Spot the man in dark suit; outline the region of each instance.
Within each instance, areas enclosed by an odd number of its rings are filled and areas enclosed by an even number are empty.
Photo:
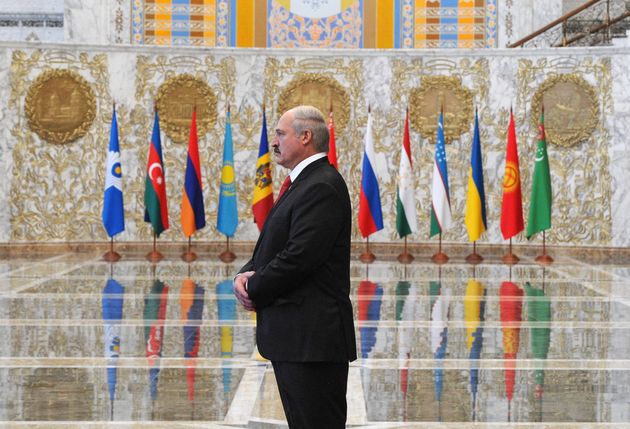
[[[347,411],[346,396],[349,362],[356,359],[356,348],[350,292],[350,260],[351,206],[348,191],[343,178],[327,159],[329,135],[324,117],[318,109],[310,106],[299,106],[284,113],[278,122],[272,144],[277,163],[291,171],[265,223],[250,261],[243,266],[234,281],[234,293],[244,308],[257,312],[257,343],[260,354],[272,362],[284,410],[290,428],[336,429],[345,427]]]

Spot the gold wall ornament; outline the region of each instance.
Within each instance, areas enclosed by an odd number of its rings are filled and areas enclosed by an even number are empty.
[[[280,94],[278,101],[278,112],[282,113],[294,107],[301,105],[311,105],[318,108],[326,117],[328,113],[332,102],[333,109],[335,132],[342,132],[348,122],[350,110],[348,94],[346,90],[338,81],[331,77],[318,73],[298,73],[294,79],[286,85]]]
[[[582,76],[576,73],[553,75],[544,81],[535,92],[531,106],[531,121],[534,126],[538,125],[541,110],[544,105],[545,112],[544,119],[545,133],[548,142],[566,148],[575,146],[589,138],[593,133],[598,125],[599,107],[595,90]]]
[[[457,139],[464,133],[468,132],[473,119],[473,95],[471,91],[463,86],[460,77],[436,76],[423,76],[421,80],[421,86],[411,89],[409,99],[409,112],[411,125],[424,136],[422,137],[429,138],[434,144],[437,137],[437,126],[440,109],[444,108],[444,126],[446,143],[450,143],[453,139]]]
[[[72,142],[85,135],[93,123],[96,113],[96,102],[94,92],[86,80],[77,73],[66,69],[49,69],[39,75],[28,90],[25,103],[25,109],[30,129],[45,141],[62,144]]]
[[[188,143],[190,125],[193,109],[197,108],[197,126],[198,134],[202,136],[212,129],[217,119],[217,97],[206,82],[187,74],[183,74],[168,78],[159,88],[156,103],[165,132],[175,143]]]

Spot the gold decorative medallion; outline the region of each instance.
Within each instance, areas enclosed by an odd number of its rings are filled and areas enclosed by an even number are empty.
[[[190,125],[193,109],[197,108],[197,129],[200,136],[204,135],[213,128],[217,118],[217,98],[211,88],[203,81],[190,75],[184,74],[167,79],[159,88],[156,103],[165,132],[175,143],[187,142],[189,137]]]
[[[421,86],[414,88],[410,91],[409,104],[410,121],[412,126],[424,136],[435,142],[437,135],[438,116],[441,108],[444,108],[444,123],[445,137],[447,144],[469,131],[473,118],[473,92],[464,87],[458,77],[436,76],[422,76]]]
[[[555,75],[544,81],[536,91],[532,100],[531,111],[531,119],[533,126],[538,126],[541,110],[544,105],[545,112],[544,123],[547,142],[566,148],[574,146],[589,138],[597,127],[599,114],[599,107],[595,90],[583,77],[576,73]]]
[[[69,70],[54,69],[43,72],[30,87],[26,97],[25,108],[29,126],[40,138],[49,142],[62,144],[71,142],[85,135],[93,123],[96,113],[96,102],[94,93],[86,80],[77,73]]]
[[[299,73],[282,91],[279,97],[278,106],[278,112],[282,113],[294,107],[301,105],[311,105],[317,107],[325,116],[329,111],[332,102],[334,116],[334,124],[336,132],[342,132],[348,122],[350,110],[348,99],[348,95],[345,89],[334,78],[321,74],[307,73]]]

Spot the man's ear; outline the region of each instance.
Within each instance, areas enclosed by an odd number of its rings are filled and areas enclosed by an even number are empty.
[[[305,145],[310,142],[312,141],[313,135],[312,130],[308,129],[307,129],[303,131],[302,136],[302,144]]]

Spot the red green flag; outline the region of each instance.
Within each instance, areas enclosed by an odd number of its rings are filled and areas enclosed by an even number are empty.
[[[165,178],[161,146],[159,122],[158,112],[155,110],[154,124],[149,151],[145,187],[144,202],[145,200],[145,211],[144,218],[145,222],[150,222],[156,235],[159,236],[161,233],[169,228]]]
[[[547,147],[544,128],[544,109],[540,117],[538,138],[534,169],[531,199],[526,235],[529,240],[536,233],[549,229],[551,226],[551,214],[552,194],[549,163],[547,153]]]

